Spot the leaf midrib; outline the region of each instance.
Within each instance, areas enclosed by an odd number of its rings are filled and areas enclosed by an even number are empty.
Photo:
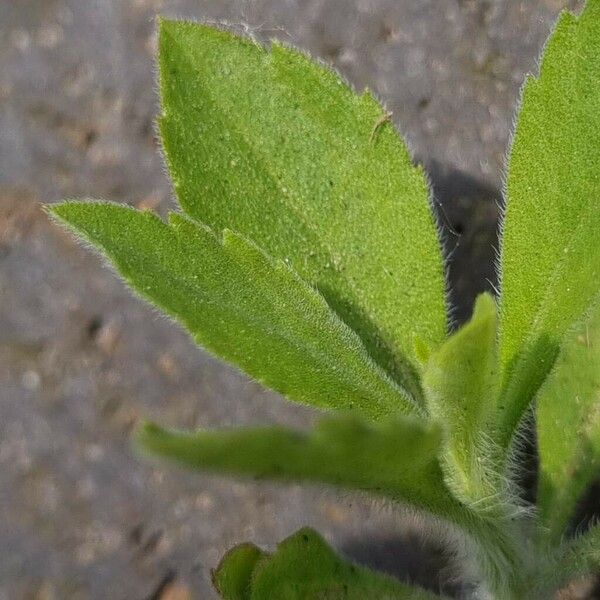
[[[328,359],[327,355],[319,352],[315,345],[299,344],[296,338],[290,337],[280,330],[275,329],[266,321],[254,315],[244,311],[244,321],[249,325],[258,325],[264,333],[278,338],[297,351],[307,353],[316,365],[325,365],[326,371],[344,375],[343,386],[350,390],[355,390],[359,397],[374,398],[381,402],[381,396],[378,395],[377,390],[357,386],[348,381],[347,376],[350,372],[346,366],[340,370],[340,363]],[[206,303],[217,304],[219,308],[238,319],[242,314],[239,306],[234,306],[212,291],[207,293],[206,289],[183,277],[179,278],[173,275],[173,265],[163,266],[162,261],[156,261],[152,263],[164,280],[177,284],[190,294],[190,298],[198,297],[206,298]],[[197,325],[194,320],[181,315],[165,307],[162,301],[163,308],[183,322],[194,326],[193,335],[197,336]],[[383,385],[392,386],[391,391],[399,396],[401,400],[408,400],[395,385],[392,379],[379,379]],[[404,402],[400,402],[395,405],[390,404],[387,408],[398,409],[407,408]],[[255,288],[260,292],[262,297],[265,298],[264,292],[259,288]],[[154,301],[146,291],[145,296]],[[368,403],[364,403],[363,408],[369,408]],[[177,236],[177,232],[171,229],[171,233]],[[112,259],[117,263],[116,257],[114,253]],[[214,243],[220,243],[217,238]],[[416,406],[412,406],[413,410],[416,410]],[[181,240],[177,240],[179,246]],[[342,321],[343,326],[348,327]]]
[[[337,280],[342,281],[355,298],[359,301],[360,310],[370,322],[377,323],[378,336],[384,343],[389,344],[388,339],[394,337],[381,331],[381,319],[377,318],[369,308],[368,298],[354,282],[352,278],[346,277],[337,267],[337,263],[334,259],[334,253],[332,249],[319,232],[316,226],[312,224],[300,207],[294,204],[294,199],[290,193],[290,186],[282,186],[268,166],[269,161],[252,142],[252,137],[240,120],[233,117],[216,101],[209,88],[203,86],[202,88],[208,101],[223,115],[222,122],[227,123],[228,117],[239,137],[255,158],[255,163],[259,165],[262,171],[285,202],[286,207],[297,216],[323,255],[329,258],[328,264],[337,275]],[[367,350],[369,355],[391,380],[400,385],[415,405],[418,403],[411,392],[405,388],[402,381],[398,381],[385,365],[373,359],[371,352]],[[188,49],[177,40],[170,36],[170,40],[179,48],[189,66],[199,75]],[[162,115],[167,122],[177,123],[180,127],[184,125],[178,115]],[[404,372],[397,355],[398,349],[392,340],[391,347],[398,370]],[[266,57],[268,52],[259,47]],[[376,343],[378,338],[372,338],[372,343]],[[363,338],[357,332],[353,330],[358,337]],[[406,357],[408,364],[413,363]],[[355,159],[352,164],[359,164]],[[328,192],[329,198],[333,192]],[[320,285],[317,280],[316,286]]]

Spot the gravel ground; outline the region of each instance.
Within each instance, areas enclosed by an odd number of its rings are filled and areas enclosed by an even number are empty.
[[[98,197],[166,211],[173,203],[154,135],[157,101],[153,60],[156,14],[232,23],[264,40],[276,36],[334,64],[356,88],[371,87],[385,102],[416,156],[429,169],[446,228],[457,320],[465,319],[475,293],[494,284],[492,261],[504,155],[524,73],[535,70],[537,57],[559,9],[579,3],[551,0],[0,0],[0,599],[88,599],[213,598],[209,572],[225,549],[246,538],[268,547],[306,523],[319,529],[335,546],[359,560],[438,587],[439,550],[419,544],[419,523],[359,496],[315,488],[244,483],[180,472],[140,459],[130,449],[129,434],[138,417],[151,417],[162,423],[185,427],[271,422],[303,425],[313,418],[310,410],[289,406],[242,375],[194,347],[183,332],[132,297],[101,262],[48,222],[38,205],[68,197]]]

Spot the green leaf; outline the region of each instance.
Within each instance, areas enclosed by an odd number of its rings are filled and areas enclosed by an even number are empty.
[[[540,567],[537,575],[538,585],[541,590],[544,585],[547,594],[534,597],[549,597],[549,592],[561,588],[574,581],[594,576],[592,580],[596,579],[600,566],[600,524],[596,522],[582,532],[578,532],[574,537],[562,540],[558,547],[552,548],[545,561],[540,561]],[[572,597],[566,593],[567,598]],[[563,597],[559,593],[558,597]]]
[[[185,212],[217,231],[230,228],[254,241],[270,255],[287,261],[305,280],[317,287],[337,313],[360,335],[373,359],[416,396],[420,396],[414,352],[414,336],[433,344],[443,341],[446,327],[443,268],[434,219],[429,207],[427,182],[421,168],[413,166],[407,150],[378,102],[367,92],[358,96],[334,73],[301,53],[274,42],[269,51],[254,42],[207,26],[183,22],[161,21],[159,42],[162,109],[160,127],[164,148],[177,196]]]
[[[259,560],[267,555],[251,543],[243,543],[229,550],[222,559],[219,565],[212,573],[213,584],[224,600],[251,600],[253,572]]]
[[[500,588],[522,569],[522,558],[517,545],[519,524],[515,520],[519,510],[476,510],[461,503],[449,492],[437,458],[441,441],[439,427],[406,416],[375,424],[362,421],[351,415],[338,416],[320,421],[313,431],[307,433],[278,427],[245,428],[189,433],[164,430],[153,424],[146,425],[138,431],[137,440],[142,449],[196,469],[282,481],[310,481],[369,492],[429,513],[442,520],[459,526],[477,550],[477,561],[483,572],[496,579]]]
[[[283,261],[273,261],[254,245],[235,233],[225,231],[222,242],[207,228],[177,214],[172,214],[168,225],[152,214],[109,203],[65,203],[48,209],[57,217],[106,254],[128,283],[140,294],[180,321],[192,334],[196,342],[221,357],[235,364],[259,381],[292,399],[319,407],[353,410],[375,419],[399,412],[414,413],[416,408],[406,395],[370,358],[360,340],[333,312],[322,297],[305,283]]]
[[[447,518],[454,518],[458,505],[448,494],[437,461],[440,437],[438,428],[410,418],[400,418],[376,424],[369,424],[349,415],[326,418],[319,422],[315,429],[307,433],[280,427],[241,428],[189,433],[164,430],[150,423],[139,431],[137,439],[143,449],[197,469],[285,481],[311,481],[367,491],[421,508]]]
[[[440,600],[439,596],[419,588],[406,585],[388,576],[348,562],[337,556],[317,532],[309,528],[303,528],[292,535],[278,545],[277,550],[271,555],[264,554],[254,565],[248,595],[222,595],[225,600],[420,600]],[[226,556],[222,563],[221,570],[238,570],[238,564],[230,565],[229,561],[238,561],[238,552],[232,555]]]
[[[446,429],[446,451],[443,455],[443,465],[455,493],[465,502],[472,503],[488,499],[495,501],[494,494],[499,488],[497,465],[493,462],[497,455],[490,435],[496,420],[498,386],[497,345],[497,320],[496,303],[491,295],[485,294],[478,297],[470,321],[451,336],[428,360],[423,375],[423,382],[430,415]]]
[[[562,348],[554,369],[542,388],[537,400],[537,425],[540,466],[538,501],[540,516],[551,540],[559,541],[572,517],[578,501],[587,488],[600,474],[600,303],[590,315],[571,331]]]
[[[550,370],[565,332],[587,309],[600,290],[600,148],[598,136],[600,126],[600,0],[589,0],[581,16],[563,13],[545,51],[538,79],[529,77],[523,93],[522,107],[514,137],[508,172],[507,200],[502,247],[501,355],[504,371],[504,390],[501,406],[504,411],[502,431],[504,445],[508,444],[532,399]]]
[[[557,561],[551,565],[554,571],[560,578],[559,582],[565,582],[570,580],[587,576],[592,574],[597,575],[600,565],[600,524],[594,523],[589,529],[570,540],[564,541],[559,550],[559,557]],[[550,572],[548,576],[553,576]]]

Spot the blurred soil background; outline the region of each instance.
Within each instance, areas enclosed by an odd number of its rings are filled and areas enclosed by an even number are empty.
[[[311,487],[256,484],[181,472],[137,457],[130,446],[130,430],[142,416],[181,427],[277,422],[302,426],[314,416],[309,410],[289,406],[236,371],[194,347],[182,331],[132,296],[101,261],[48,222],[39,204],[67,198],[103,198],[164,212],[174,204],[153,128],[158,108],[153,55],[156,43],[154,19],[156,14],[215,22],[225,20],[260,39],[279,38],[333,64],[358,90],[368,86],[383,99],[418,160],[428,167],[445,235],[456,320],[465,319],[477,292],[495,285],[493,264],[504,158],[524,74],[535,70],[540,50],[560,9],[580,7],[580,3],[557,0],[0,0],[0,599],[214,599],[209,573],[227,547],[248,539],[268,548],[304,524],[318,528],[336,547],[355,559],[439,588],[440,549],[421,545],[419,523],[360,496]]]

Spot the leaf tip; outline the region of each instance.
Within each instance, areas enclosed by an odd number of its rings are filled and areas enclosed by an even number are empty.
[[[70,205],[73,203],[69,201],[58,202],[60,203],[50,204],[47,203],[42,205],[42,209],[48,216],[54,220],[62,220],[69,213]]]
[[[166,430],[165,430],[155,423],[148,421],[143,421],[138,427],[134,434],[134,443],[137,448],[143,451],[155,453],[167,434]]]
[[[166,18],[160,15],[157,15],[156,20],[156,25],[158,30],[159,38],[163,38],[168,35],[175,33],[176,29],[181,26],[182,21],[171,19]]]
[[[305,545],[313,547],[314,546],[326,546],[324,539],[317,531],[310,527],[304,526],[278,544],[278,549],[287,546]]]
[[[52,221],[62,226],[78,232],[78,224],[83,211],[85,210],[86,206],[90,206],[100,203],[95,203],[71,200],[66,200],[61,202],[52,204],[44,204],[42,207],[44,211]]]
[[[493,295],[489,292],[482,292],[476,299],[473,314],[475,316],[481,316],[492,315],[496,313],[497,307],[496,301]]]

